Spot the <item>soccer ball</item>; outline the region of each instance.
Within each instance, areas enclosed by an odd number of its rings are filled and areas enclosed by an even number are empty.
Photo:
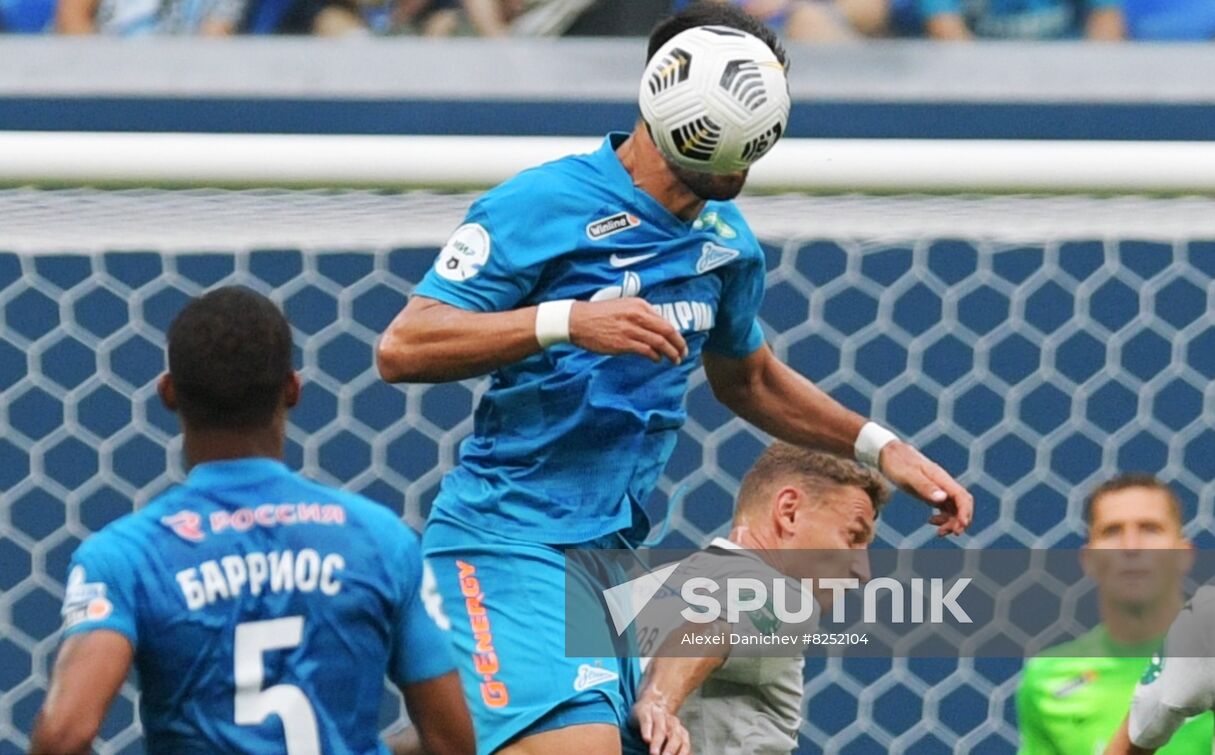
[[[661,47],[647,64],[640,88],[640,109],[658,147],[669,160],[682,168],[715,174],[725,174],[745,170],[768,151],[785,131],[790,109],[790,98],[785,70],[770,48],[755,36],[725,26],[703,26],[681,32]]]

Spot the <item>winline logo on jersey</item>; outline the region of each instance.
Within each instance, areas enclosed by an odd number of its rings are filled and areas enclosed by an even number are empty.
[[[1095,575],[1112,572],[1093,568],[1094,556],[1077,550],[1032,551],[1024,549],[839,550],[745,550],[720,539],[703,551],[569,549],[566,553],[566,651],[569,656],[697,656],[725,652],[758,655],[834,654],[873,657],[1029,657],[1084,634],[1100,624]],[[1179,589],[1176,567],[1189,555],[1165,550],[1148,556],[1128,551],[1125,559],[1136,579],[1105,582],[1099,589],[1122,591],[1126,600],[1159,601],[1163,591]],[[1115,574],[1125,569],[1117,551],[1101,555]],[[1207,577],[1215,584],[1215,557],[1211,557]]]
[[[642,222],[635,216],[625,212],[620,212],[613,215],[593,221],[586,226],[586,234],[592,240],[599,240],[628,229],[638,227]]]

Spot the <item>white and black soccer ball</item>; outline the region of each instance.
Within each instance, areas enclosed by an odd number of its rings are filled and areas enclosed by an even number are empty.
[[[661,47],[647,64],[640,88],[640,109],[658,147],[676,166],[717,175],[745,170],[771,149],[786,129],[790,110],[790,97],[785,69],[767,44],[749,33],[723,26],[701,26],[681,32]]]

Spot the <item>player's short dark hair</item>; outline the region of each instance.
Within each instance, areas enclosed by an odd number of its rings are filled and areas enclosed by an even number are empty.
[[[787,55],[777,36],[771,29],[739,7],[732,4],[702,1],[692,4],[678,13],[663,20],[651,32],[648,45],[647,63],[661,47],[671,39],[686,30],[703,26],[724,26],[751,34],[767,44],[781,64],[788,68]]]
[[[279,406],[285,385],[293,373],[291,329],[283,313],[265,296],[240,286],[224,286],[190,301],[174,319],[168,331],[168,353],[169,371],[176,389],[179,411],[188,427],[199,428],[247,429],[269,424]]]
[[[1157,491],[1164,494],[1169,504],[1169,511],[1180,527],[1183,523],[1182,503],[1171,486],[1151,474],[1134,472],[1120,474],[1096,487],[1085,501],[1083,515],[1086,525],[1091,526],[1093,522],[1094,508],[1099,499],[1108,494],[1136,488]]]
[[[862,489],[870,499],[876,516],[890,499],[891,490],[881,475],[871,468],[833,454],[806,449],[783,442],[775,442],[764,451],[744,477],[738,495],[738,510],[742,511],[762,504],[772,485],[801,484],[812,497],[814,490],[829,486],[854,487]]]

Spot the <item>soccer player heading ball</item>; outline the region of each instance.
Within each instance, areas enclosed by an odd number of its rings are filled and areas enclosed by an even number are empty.
[[[565,657],[565,549],[637,544],[650,529],[642,508],[663,470],[685,418],[684,399],[690,374],[702,363],[717,398],[743,418],[788,443],[858,457],[939,510],[930,519],[941,534],[961,533],[971,520],[973,500],[945,471],[887,430],[850,411],[776,358],[757,320],[765,279],[765,255],[732,199],[744,187],[747,165],[761,156],[784,127],[785,53],[771,33],[738,8],[705,2],[662,23],[651,36],[645,86],[651,123],[641,119],[631,133],[611,133],[594,153],[571,156],[522,173],[477,199],[377,348],[378,367],[392,382],[444,382],[493,373],[456,467],[445,477],[422,540],[449,614],[481,751],[619,753],[639,670],[634,659]],[[665,98],[690,82],[699,89],[668,111]]]

